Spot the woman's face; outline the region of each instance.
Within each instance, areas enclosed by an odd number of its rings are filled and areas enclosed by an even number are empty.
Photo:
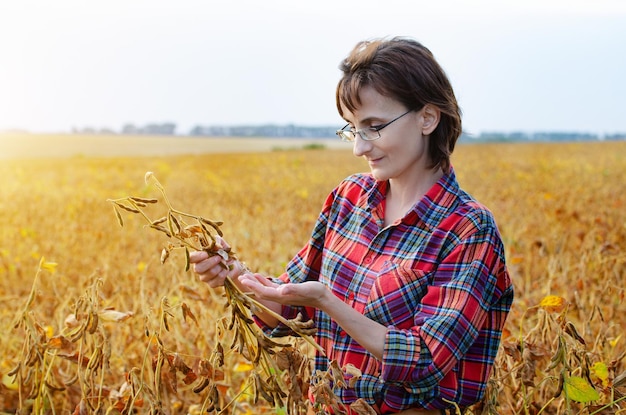
[[[372,141],[365,141],[358,133],[353,144],[353,152],[355,156],[366,158],[372,173],[377,180],[382,181],[393,179],[410,182],[427,170],[430,163],[428,155],[428,137],[423,134],[424,128],[424,109],[417,111],[412,111],[380,130],[380,138]],[[398,101],[380,94],[373,87],[363,87],[360,93],[361,105],[353,114],[343,106],[343,115],[353,130],[360,130],[385,124],[407,111],[406,107]]]

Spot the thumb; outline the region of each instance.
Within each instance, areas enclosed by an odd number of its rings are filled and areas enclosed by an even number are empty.
[[[220,249],[222,249],[228,252],[231,248],[231,246],[227,243],[225,239],[219,236],[215,236],[215,242],[216,246]]]

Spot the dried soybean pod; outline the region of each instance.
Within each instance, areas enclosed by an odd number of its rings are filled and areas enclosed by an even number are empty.
[[[196,384],[193,388],[192,391],[197,394],[202,392],[205,388],[209,386],[210,382],[210,379],[206,377],[202,377]]]
[[[216,384],[211,382],[211,386],[208,395],[209,405],[208,405],[206,410],[207,412],[211,412],[215,410],[219,410],[217,407],[219,403],[219,396]]]
[[[134,197],[130,197],[130,199],[136,202],[153,204],[158,202],[158,200],[153,198],[148,198]]]
[[[265,400],[273,406],[274,404],[274,397],[266,390],[267,386],[261,379],[259,375],[255,372],[255,381],[256,389],[263,399]]]
[[[158,225],[165,222],[167,219],[167,217],[165,216],[163,217],[153,221],[151,224],[152,225]]]
[[[220,228],[220,226],[224,223],[220,221],[212,221],[202,217],[198,218],[200,219],[201,223],[205,223],[212,227],[217,232],[219,236],[223,236],[223,234]]]
[[[79,377],[79,374],[77,370],[74,375],[69,379],[66,381],[64,381],[65,386],[67,387],[71,386],[78,381]]]
[[[65,390],[66,388],[62,386],[57,386],[53,385],[47,380],[45,380],[44,383],[46,387],[47,388],[51,391],[56,392],[60,392]]]
[[[123,204],[118,202],[114,202],[116,206],[117,206],[129,212],[134,213],[140,213],[140,211],[131,207],[129,207]]]
[[[16,375],[19,370],[20,370],[21,366],[21,362],[18,362],[16,366],[7,373],[7,376],[11,377]]]
[[[175,215],[171,214],[171,217],[172,221],[176,228],[176,234],[179,234],[182,228],[180,222],[176,217]]]
[[[163,248],[161,253],[160,260],[161,264],[164,264],[167,259],[169,258],[170,252],[167,248]]]
[[[93,311],[91,311],[90,310],[87,324],[86,329],[89,334],[93,334],[96,330],[98,325],[98,316],[97,312]]]
[[[217,359],[215,363],[217,364],[217,367],[223,367],[225,362],[224,357],[224,351],[223,347],[221,343],[218,343],[217,346]]]
[[[174,231],[174,226],[173,219],[172,221],[173,216],[170,211],[169,213],[168,211],[167,220],[167,224],[169,231],[171,235],[175,235],[178,233]]]
[[[120,213],[114,204],[113,208],[117,219],[120,226],[123,227],[124,225],[123,219]]]
[[[253,377],[251,377],[247,379],[253,391],[252,396],[253,394],[253,404],[255,405],[258,403],[259,393],[257,386],[256,379]]]
[[[150,227],[166,234],[168,238],[172,238],[172,234],[165,228],[159,225],[157,225],[151,224]]]
[[[559,376],[559,380],[557,388],[556,392],[555,390],[554,398],[556,398],[560,396],[563,390],[564,384],[564,375],[562,371]]]
[[[102,353],[101,349],[97,347],[98,348],[95,348],[90,357],[86,368],[93,371],[95,369],[99,366],[102,359]]]

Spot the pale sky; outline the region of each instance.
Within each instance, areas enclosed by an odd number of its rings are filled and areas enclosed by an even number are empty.
[[[598,133],[626,132],[626,0],[482,0],[474,1],[452,0],[324,0],[308,1],[286,0],[104,0],[0,0],[0,130],[22,129],[34,132],[68,132],[73,128],[109,128],[119,131],[124,124],[177,123],[177,133],[186,134],[195,125],[263,124],[341,125],[334,103],[334,89],[339,76],[338,64],[358,41],[376,37],[411,36],[432,50],[450,78],[464,114],[464,129],[471,134],[489,131],[572,131]]]

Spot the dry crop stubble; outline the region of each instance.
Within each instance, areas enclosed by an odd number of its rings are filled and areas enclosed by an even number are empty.
[[[54,274],[44,269],[37,280],[29,315],[42,329],[36,338],[45,355],[52,388],[61,387],[80,366],[54,355],[54,337],[71,331],[66,319],[87,303],[80,298],[90,298],[97,316],[112,311],[133,315],[123,321],[100,321],[101,329],[76,341],[90,357],[98,345],[111,344],[107,369],[96,371],[98,382],[81,372],[81,380],[41,401],[44,409],[54,404],[57,411],[72,410],[86,398],[85,385],[104,391],[100,401],[104,408],[117,408],[143,384],[155,385],[151,358],[163,350],[163,366],[169,374],[168,352],[178,351],[183,362],[197,372],[203,357],[209,357],[217,334],[215,321],[224,316],[222,297],[182,271],[185,256],[175,253],[163,266],[158,261],[165,238],[146,228],[136,215],[126,215],[124,229],[119,228],[105,199],[128,196],[155,197],[153,190],[141,183],[145,171],[154,171],[175,203],[185,210],[222,220],[227,239],[251,269],[276,275],[306,240],[326,194],[347,174],[368,168],[347,151],[293,151],[261,154],[235,154],[160,157],[43,159],[26,161],[6,160],[0,166],[0,221],[0,298],[5,305],[0,312],[0,349],[4,351],[0,365],[0,410],[13,413],[21,403],[8,374],[19,363],[28,361],[24,349],[28,332],[12,328],[27,300],[40,259],[58,263]],[[483,408],[499,413],[618,413],[624,406],[624,289],[626,238],[624,207],[625,200],[626,142],[608,143],[460,145],[452,159],[462,186],[493,210],[504,239],[516,294],[489,394]],[[153,410],[194,412],[203,404],[184,382],[183,366],[177,366],[178,391],[164,385],[160,408],[152,404],[146,386],[140,412]],[[240,388],[251,373],[236,353],[226,355],[224,383],[231,386],[230,398],[239,397],[230,409],[243,413],[251,408],[251,396]],[[567,305],[559,311],[541,304],[551,294]],[[31,411],[35,404],[24,396],[22,412]],[[169,332],[160,326],[165,312],[169,313]],[[161,333],[162,347],[145,332]],[[580,377],[582,397],[571,391]],[[584,393],[587,386],[594,386],[597,396]],[[270,411],[269,405],[256,411]]]

